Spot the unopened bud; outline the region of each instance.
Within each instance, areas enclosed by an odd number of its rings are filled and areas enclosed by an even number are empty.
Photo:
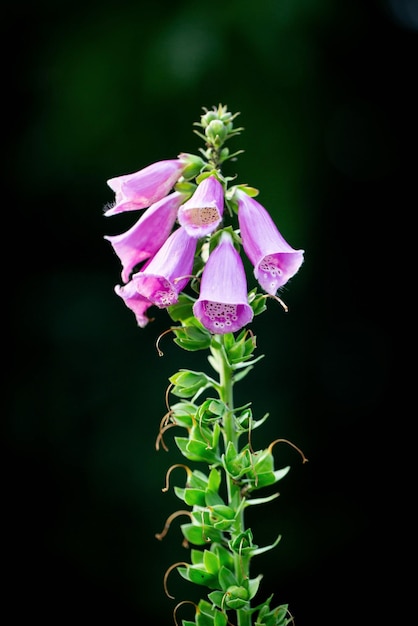
[[[205,130],[205,134],[211,143],[219,147],[222,143],[226,140],[228,132],[223,122],[217,119],[212,120]]]
[[[213,120],[217,120],[218,116],[217,112],[212,110],[201,116],[201,124],[203,128],[206,128]]]

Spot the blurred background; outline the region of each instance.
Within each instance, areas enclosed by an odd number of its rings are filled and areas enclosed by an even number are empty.
[[[163,575],[172,562],[188,560],[179,526],[188,519],[175,520],[164,541],[154,539],[170,514],[184,505],[172,492],[162,493],[167,467],[184,459],[167,435],[168,452],[154,450],[159,424],[166,411],[164,396],[169,377],[180,368],[205,369],[207,356],[182,352],[167,334],[162,341],[163,357],[158,356],[154,342],[170,323],[165,311],[155,311],[155,321],[142,330],[112,288],[120,281],[120,265],[104,235],[124,232],[133,222],[132,214],[104,218],[102,209],[114,197],[105,180],[202,146],[192,129],[204,108],[226,103],[246,131],[229,143],[230,149],[246,151],[226,171],[260,190],[259,201],[268,209],[291,246],[305,249],[305,264],[281,294],[290,309],[286,315],[273,300],[252,325],[263,359],[237,389],[237,401],[252,402],[255,417],[270,413],[266,425],[254,433],[254,447],[266,447],[273,439],[286,438],[302,449],[310,462],[303,465],[297,452],[281,444],[274,448],[277,467],[292,465],[289,475],[279,484],[280,498],[248,512],[256,544],[266,545],[282,534],[278,547],[254,559],[252,575],[265,574],[259,592],[260,601],[273,592],[275,604],[288,603],[297,626],[371,624],[386,602],[398,603],[386,565],[394,544],[381,546],[380,537],[396,516],[389,474],[401,451],[389,443],[397,431],[384,425],[383,415],[393,409],[394,341],[393,325],[394,229],[405,210],[401,191],[414,174],[404,148],[415,127],[418,100],[414,88],[418,55],[418,6],[415,0],[294,0],[222,1],[87,2],[43,0],[12,5],[6,25],[13,44],[4,55],[6,204],[7,218],[2,242],[9,266],[5,299],[6,386],[4,499],[6,503],[7,599],[14,616],[10,624],[34,617],[49,625],[79,621],[170,624],[175,603],[205,595],[172,572],[168,584],[175,601],[164,594]],[[184,604],[176,619],[192,619],[192,607]],[[183,484],[180,469],[174,484]]]

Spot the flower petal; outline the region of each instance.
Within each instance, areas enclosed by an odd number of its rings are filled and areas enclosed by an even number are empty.
[[[172,159],[170,160],[163,160],[152,164],[134,173],[113,178],[107,181],[108,186],[115,192],[116,196],[115,203],[103,214],[107,217],[121,212],[141,209],[146,208],[166,196],[180,177],[187,164],[186,162],[180,159]]]
[[[124,282],[128,282],[131,271],[138,264],[155,254],[169,236],[174,226],[176,220],[178,208],[187,195],[178,192],[174,192],[150,206],[142,215],[138,221],[126,232],[115,236],[105,236],[104,238],[110,242],[115,252],[121,261],[123,267],[121,276]]]
[[[238,202],[238,218],[243,246],[246,254],[254,267],[254,275],[263,289],[271,295],[275,295],[278,289],[284,285],[289,279],[297,273],[304,260],[304,250],[297,250],[291,247],[280,233],[266,209],[253,198],[249,197],[245,192],[237,189],[236,194]]]
[[[126,306],[134,312],[138,326],[144,328],[150,320],[145,313],[152,304],[147,298],[138,293],[133,282],[132,281],[123,286],[117,285],[115,287],[115,293],[121,297],[124,301]]]
[[[199,297],[193,306],[193,312],[197,319],[212,333],[223,334],[237,331],[253,320],[253,311],[248,302],[247,285],[245,271],[241,257],[234,247],[231,237],[228,232],[224,232],[217,247],[211,252],[202,274]]]
[[[221,222],[224,210],[224,194],[222,185],[213,175],[204,179],[198,186],[192,197],[181,206],[178,213],[178,221],[185,229],[190,236],[200,238],[212,233],[218,226]]]
[[[184,229],[181,227],[174,231],[154,256],[141,271],[132,276],[137,291],[161,309],[177,303],[179,293],[188,283],[193,269],[194,255],[196,250],[197,240],[190,237]]]

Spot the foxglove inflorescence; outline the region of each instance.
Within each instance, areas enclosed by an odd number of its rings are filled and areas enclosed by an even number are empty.
[[[298,448],[286,440],[276,439],[264,450],[253,451],[249,435],[266,420],[253,418],[251,403],[239,408],[234,407],[233,387],[244,378],[261,357],[254,357],[255,337],[248,327],[256,316],[265,311],[267,298],[276,299],[288,309],[276,294],[299,271],[304,259],[304,251],[292,247],[280,233],[268,211],[256,200],[257,190],[223,174],[223,162],[236,157],[241,151],[231,154],[225,143],[243,130],[234,126],[235,117],[223,105],[210,110],[205,109],[195,132],[205,143],[199,155],[180,153],[177,158],[156,162],[132,174],[118,176],[107,181],[115,196],[114,202],[106,207],[105,217],[138,210],[137,221],[124,233],[106,236],[120,262],[122,283],[115,286],[115,292],[133,313],[139,327],[144,328],[150,321],[150,308],[166,309],[174,325],[170,326],[176,344],[188,351],[209,350],[208,361],[218,377],[182,369],[169,378],[169,392],[180,400],[171,405],[160,426],[155,447],[167,449],[165,437],[173,425],[184,429],[186,436],[175,436],[174,441],[188,463],[207,463],[208,473],[180,464],[172,466],[186,469],[186,481],[183,487],[175,487],[175,494],[190,508],[190,523],[181,525],[185,546],[191,546],[191,563],[176,562],[164,577],[164,588],[169,597],[167,577],[174,568],[188,582],[206,587],[210,593],[195,606],[195,621],[183,620],[183,626],[284,626],[294,621],[286,604],[271,606],[272,598],[253,604],[263,575],[251,577],[250,566],[253,557],[276,546],[281,536],[270,546],[258,547],[245,523],[244,511],[247,507],[271,501],[277,493],[254,499],[253,492],[273,485],[287,474],[289,467],[276,469],[272,449],[277,442],[290,444],[307,460]],[[244,257],[252,264],[254,285],[249,290]],[[165,531],[155,536],[161,540],[169,526],[166,522]],[[240,445],[242,435],[248,440]]]
[[[182,153],[177,158],[156,162],[135,173],[108,179],[108,184],[115,193],[115,201],[105,211],[106,217],[127,211],[143,211],[136,223],[125,233],[104,237],[110,242],[122,265],[121,277],[125,285],[133,281],[133,285],[125,289],[119,285],[114,289],[137,316],[137,299],[132,297],[134,287],[138,294],[159,308],[167,308],[179,301],[177,295],[190,283],[194,268],[195,288],[201,275],[205,296],[200,293],[195,310],[198,319],[209,332],[220,334],[240,330],[252,320],[247,308],[252,305],[247,296],[242,302],[243,290],[248,291],[239,252],[241,246],[254,268],[254,275],[263,291],[273,296],[296,274],[303,262],[304,251],[292,248],[280,233],[266,209],[251,196],[257,191],[244,185],[229,186],[229,179],[223,176],[220,167],[223,161],[231,158],[228,149],[221,147],[229,137],[237,134],[242,129],[234,129],[227,108],[219,106],[217,110],[205,112],[200,124],[205,130],[206,150],[203,157]],[[222,263],[213,263],[211,258],[204,260],[205,247],[213,245],[212,235],[220,235],[237,214],[239,228],[232,228],[229,244],[223,243],[221,250],[234,244],[239,254],[230,254],[222,278],[219,274]],[[197,239],[199,256],[190,264],[191,244],[185,235],[175,237],[177,243],[170,241],[171,236],[182,227],[190,238]],[[227,311],[232,307],[240,307],[241,314],[214,316],[213,311]],[[165,287],[156,287],[156,280],[165,281]],[[225,204],[228,208],[228,224],[224,219]],[[148,319],[141,316],[139,324],[142,328]],[[241,300],[236,303],[236,288],[240,292]],[[206,261],[212,270],[204,271]],[[218,250],[215,256],[222,256]],[[154,276],[153,286],[150,276]]]

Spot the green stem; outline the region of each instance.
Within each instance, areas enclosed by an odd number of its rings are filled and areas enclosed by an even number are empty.
[[[218,336],[220,345],[220,349],[218,350],[219,376],[220,387],[219,392],[220,398],[228,408],[223,418],[223,435],[225,450],[231,441],[238,453],[238,443],[239,435],[237,431],[234,416],[233,375],[233,370],[229,363],[224,345],[224,336]],[[229,474],[226,474],[226,481],[228,500],[228,505],[236,511],[240,511],[236,517],[235,526],[231,538],[232,541],[242,533],[245,529],[243,509],[240,506],[242,498],[241,489],[239,485],[235,482]],[[249,578],[249,563],[248,559],[241,558],[240,554],[234,554],[235,576],[240,583]],[[251,618],[249,612],[242,610],[237,610],[237,626],[251,626]]]

